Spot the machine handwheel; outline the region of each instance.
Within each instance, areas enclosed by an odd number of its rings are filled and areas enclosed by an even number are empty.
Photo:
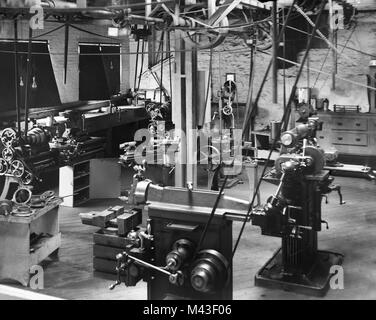
[[[25,185],[30,185],[34,178],[33,174],[27,171],[26,171],[22,178],[21,179],[22,183]]]
[[[20,178],[21,178],[25,171],[25,169],[24,165],[21,161],[17,160],[16,160],[12,162],[11,167],[11,172],[15,177]]]
[[[228,105],[224,107],[223,110],[224,115],[229,116],[233,114],[233,108],[230,106]]]

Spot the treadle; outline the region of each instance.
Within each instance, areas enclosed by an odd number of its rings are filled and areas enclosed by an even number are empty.
[[[329,272],[331,266],[336,265],[341,265],[344,257],[342,254],[325,251],[318,251],[316,260],[312,265],[309,274],[303,275],[290,276],[282,275],[282,258],[281,249],[279,249],[273,256],[258,272],[255,277],[255,285],[260,287],[281,289],[297,293],[319,297],[323,297],[329,289],[329,283],[332,276]]]

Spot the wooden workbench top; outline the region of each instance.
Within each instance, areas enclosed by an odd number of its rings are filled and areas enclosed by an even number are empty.
[[[29,224],[33,221],[39,218],[53,209],[57,207],[63,202],[61,198],[56,198],[56,199],[47,204],[45,207],[32,210],[32,214],[31,215],[27,217],[15,216],[11,215],[7,216],[0,215],[0,223],[2,222],[15,223],[20,223]]]

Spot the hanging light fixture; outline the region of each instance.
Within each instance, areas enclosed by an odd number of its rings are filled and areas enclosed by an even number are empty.
[[[34,75],[32,79],[33,80],[32,83],[32,89],[37,89],[38,87],[36,80],[36,78]]]
[[[23,77],[21,75],[20,77],[20,84],[19,82],[20,87],[23,87],[24,85]]]

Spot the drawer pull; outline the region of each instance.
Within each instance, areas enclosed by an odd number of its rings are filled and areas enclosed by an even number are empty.
[[[359,142],[362,140],[359,138],[357,138],[356,141]]]
[[[359,127],[362,125],[360,123],[356,123],[356,126]]]
[[[340,141],[342,141],[344,139],[341,137],[336,138]]]
[[[344,124],[342,122],[338,122],[337,124],[338,126],[342,126]]]
[[[320,139],[324,139],[324,136],[319,136]]]

